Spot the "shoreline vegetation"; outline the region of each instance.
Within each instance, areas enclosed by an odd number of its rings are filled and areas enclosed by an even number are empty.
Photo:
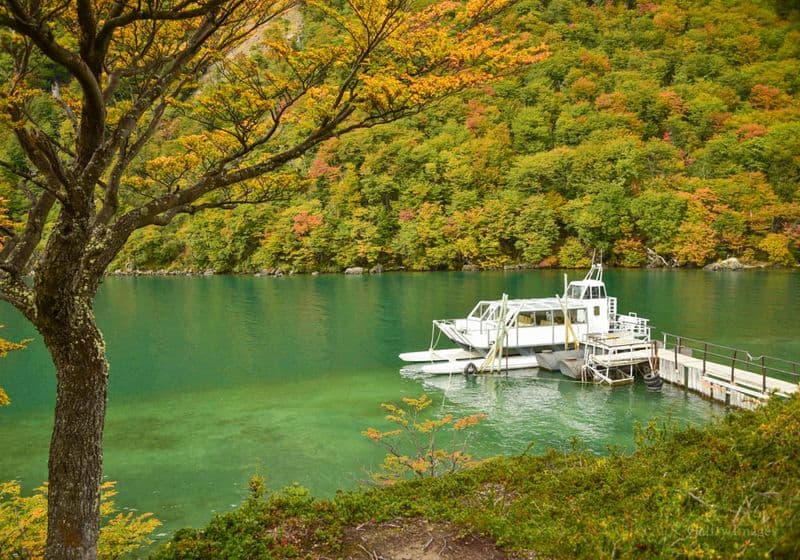
[[[317,500],[297,484],[266,496],[261,478],[255,476],[250,495],[236,511],[215,516],[204,529],[182,529],[150,555],[152,560],[268,558],[406,558],[458,560],[545,558],[798,558],[800,552],[800,396],[783,401],[775,398],[755,411],[737,410],[702,429],[654,421],[635,428],[637,448],[632,452],[610,448],[602,457],[588,452],[576,438],[566,449],[550,449],[541,454],[490,458],[475,468],[438,478],[417,479],[379,488],[338,493],[332,500]]]

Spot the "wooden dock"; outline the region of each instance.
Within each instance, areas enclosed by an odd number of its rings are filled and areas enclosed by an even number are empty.
[[[786,398],[798,391],[800,379],[800,362],[765,356],[754,356],[746,351],[667,333],[663,333],[663,341],[647,340],[623,333],[611,333],[603,335],[591,335],[584,341],[585,355],[580,371],[596,382],[612,385],[634,382],[634,365],[647,364],[664,381],[681,386],[727,405],[739,408],[755,408],[774,395]]]
[[[666,333],[663,340],[655,351],[659,376],[665,381],[682,386],[733,407],[750,409],[755,408],[773,395],[787,397],[798,391],[798,382],[800,378],[800,363],[766,356],[753,356],[748,352]]]

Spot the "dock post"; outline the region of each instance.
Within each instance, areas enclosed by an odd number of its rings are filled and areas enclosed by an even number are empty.
[[[730,381],[732,385],[735,383],[735,365],[737,354],[738,351],[734,349],[732,360],[731,371],[731,377]]]
[[[765,360],[765,356],[762,355],[761,358],[762,380],[762,392],[766,393],[766,373]]]
[[[708,343],[704,343],[703,367],[702,374],[705,375],[706,373],[706,367],[708,348]]]
[[[681,337],[677,337],[677,342],[675,347],[674,348],[675,368],[676,374],[678,370],[678,355],[679,349],[681,345]]]

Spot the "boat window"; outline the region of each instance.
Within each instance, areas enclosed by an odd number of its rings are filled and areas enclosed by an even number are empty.
[[[594,306],[593,310],[594,316],[600,316],[600,306]]]
[[[537,311],[535,314],[535,324],[538,326],[544,326],[551,325],[552,323],[551,319],[548,315],[548,311]]]
[[[569,312],[569,318],[572,323],[580,324],[586,322],[586,313],[585,309],[570,309]]]
[[[600,286],[599,289],[599,293],[601,298],[607,298],[605,288],[604,286]]]
[[[582,294],[583,288],[582,286],[571,284],[567,290],[567,298],[580,299]]]
[[[553,312],[553,323],[556,325],[563,325],[564,323],[564,315],[563,311],[559,310],[557,310]]]
[[[533,326],[535,322],[534,312],[520,312],[517,317],[517,326],[522,327]]]

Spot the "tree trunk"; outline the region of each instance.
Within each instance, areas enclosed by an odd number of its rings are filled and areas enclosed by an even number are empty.
[[[108,369],[103,338],[96,326],[90,299],[76,298],[60,308],[58,324],[50,323],[39,326],[56,368],[57,380],[57,396],[54,425],[49,454],[48,524],[46,554],[47,560],[92,560],[96,558],[100,524],[100,488],[102,473],[102,441],[107,395]]]

